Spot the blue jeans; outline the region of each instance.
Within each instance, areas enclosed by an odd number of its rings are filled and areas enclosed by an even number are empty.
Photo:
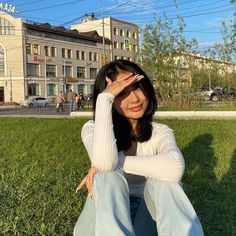
[[[132,222],[131,217],[132,207],[130,210],[130,202],[128,185],[122,171],[118,170],[111,172],[99,172],[95,175],[93,187],[93,199],[87,198],[84,208],[74,228],[74,236],[157,236],[157,231],[159,236],[202,236],[203,232],[200,222],[192,206],[179,183],[175,182],[160,181],[153,179],[147,179],[144,192],[144,198],[140,203],[136,214]]]

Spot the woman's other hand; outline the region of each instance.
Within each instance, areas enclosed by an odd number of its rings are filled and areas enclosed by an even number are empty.
[[[113,81],[107,77],[106,76],[107,86],[103,92],[112,94],[114,97],[118,95],[121,92],[127,87],[132,84],[139,81],[145,77],[142,75],[136,74],[135,76],[133,73],[129,72],[124,72],[126,73],[120,73],[115,81]]]
[[[93,181],[94,177],[97,172],[97,169],[95,167],[91,167],[88,172],[88,173],[80,183],[76,189],[76,192],[79,192],[83,187],[84,186],[86,185],[88,191],[88,195],[91,199],[93,195],[92,191],[93,183]]]

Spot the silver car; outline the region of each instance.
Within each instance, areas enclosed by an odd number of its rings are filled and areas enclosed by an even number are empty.
[[[36,107],[44,107],[49,106],[49,102],[46,98],[42,97],[36,97],[31,99],[29,98],[30,99],[25,99],[22,105],[29,108]]]

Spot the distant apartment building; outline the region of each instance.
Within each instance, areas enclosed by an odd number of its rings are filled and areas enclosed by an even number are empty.
[[[139,48],[139,29],[137,25],[123,21],[110,17],[102,19],[98,19],[93,16],[88,17],[81,21],[81,23],[72,25],[70,29],[76,29],[80,32],[86,32],[96,30],[100,36],[103,36],[111,40],[111,46],[110,51],[105,51],[106,56],[106,60],[127,59],[125,60],[137,61],[137,55]]]
[[[10,102],[8,101],[19,102],[24,100],[25,96],[41,96],[50,98],[54,97],[60,91],[66,92],[70,89],[76,92],[84,92],[84,94],[89,94],[93,92],[94,82],[97,73],[101,66],[101,55],[103,51],[103,38],[95,31],[84,33],[80,33],[76,30],[69,30],[62,27],[54,27],[47,23],[43,24],[37,23],[30,23],[22,19],[18,19],[4,12],[0,12],[0,102]],[[111,42],[108,38],[104,38],[105,51],[110,52]]]

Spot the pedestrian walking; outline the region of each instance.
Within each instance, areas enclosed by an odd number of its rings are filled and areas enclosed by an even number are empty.
[[[58,113],[60,109],[63,113],[64,111],[63,103],[65,102],[65,99],[62,91],[61,90],[57,96],[56,100],[57,100],[56,110]]]
[[[67,95],[67,101],[69,104],[70,113],[72,110],[73,112],[74,102],[74,95],[75,93],[71,90],[73,89],[70,89]]]

